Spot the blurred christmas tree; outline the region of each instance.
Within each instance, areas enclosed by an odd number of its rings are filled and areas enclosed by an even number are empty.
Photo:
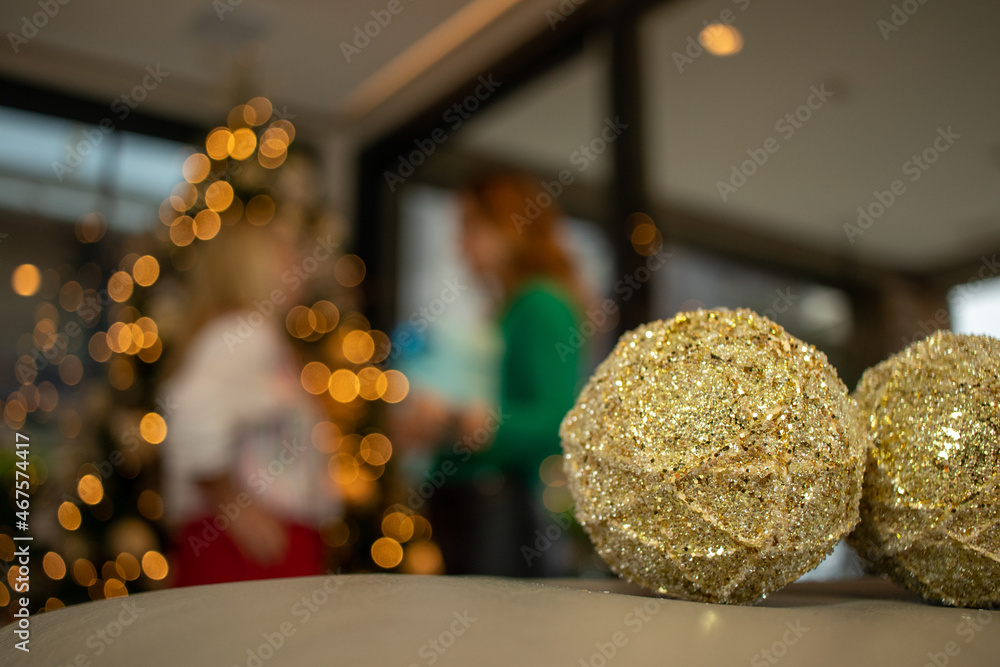
[[[285,324],[302,360],[301,384],[324,405],[328,417],[313,430],[312,445],[329,457],[329,474],[344,498],[345,513],[324,525],[321,535],[330,549],[330,570],[347,571],[399,570],[417,573],[441,572],[440,552],[431,540],[430,524],[403,503],[407,492],[394,480],[392,442],[376,427],[383,406],[403,400],[409,389],[404,374],[379,367],[392,348],[388,336],[370,327],[362,312],[360,285],[365,277],[365,263],[356,255],[333,252],[318,260],[311,247],[343,248],[348,226],[324,207],[317,159],[295,145],[296,126],[261,96],[232,108],[225,125],[208,132],[203,149],[185,158],[180,181],[161,205],[155,234],[112,239],[100,214],[84,216],[75,229],[82,248],[80,266],[46,271],[24,295],[40,297],[33,330],[14,369],[19,387],[3,404],[5,427],[13,431],[27,427],[36,446],[30,464],[33,518],[32,611],[170,585],[171,574],[162,519],[158,446],[165,438],[169,401],[156,402],[163,357],[184,333],[184,306],[191,287],[184,278],[197,262],[200,245],[215,242],[224,227],[282,225],[300,238],[304,257],[293,269],[306,288],[306,298],[288,312]],[[13,517],[14,462],[10,448],[3,449],[4,517]],[[13,557],[13,527],[7,519],[0,526],[0,561]],[[0,600],[10,621],[10,580],[0,587]]]

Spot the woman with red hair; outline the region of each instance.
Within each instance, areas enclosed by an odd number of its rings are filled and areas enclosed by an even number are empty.
[[[462,207],[461,246],[474,273],[494,294],[504,347],[499,388],[499,406],[491,411],[486,405],[471,410],[460,418],[460,442],[471,445],[439,457],[436,469],[454,471],[432,499],[432,520],[449,574],[489,574],[503,576],[540,576],[560,573],[559,548],[547,548],[540,556],[536,544],[539,532],[555,522],[541,504],[540,466],[547,457],[561,454],[558,432],[559,422],[572,405],[580,375],[581,350],[576,344],[584,296],[561,238],[562,218],[552,198],[532,178],[519,174],[492,174],[471,182],[460,194]]]

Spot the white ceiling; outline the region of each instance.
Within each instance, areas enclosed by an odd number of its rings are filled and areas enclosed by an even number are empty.
[[[890,18],[893,3],[867,0],[675,2],[649,14],[642,24],[649,189],[655,201],[847,257],[914,272],[926,272],[1000,247],[1000,39],[1000,3],[973,1],[927,3],[885,41],[876,21]],[[607,77],[606,53],[596,48],[471,121],[462,142],[465,149],[506,161],[519,158],[549,174],[567,167],[572,150],[596,136],[607,113],[598,88]],[[746,41],[742,52],[732,57],[697,56],[679,72],[673,53],[683,52],[702,26],[729,7]],[[732,166],[748,159],[746,151],[760,149],[770,136],[779,148],[747,182],[723,202],[717,183],[730,177]],[[857,206],[868,206],[898,178],[907,189],[873,225],[850,243],[843,224],[857,224]],[[902,167],[914,155],[933,145],[939,128],[950,128],[961,137],[914,183]],[[775,123],[807,101],[812,85],[834,93],[792,136]],[[611,156],[607,155],[578,177],[581,181],[606,175]]]
[[[885,41],[876,21],[890,18],[893,2],[878,0],[678,1],[653,12],[643,21],[649,190],[656,200],[843,255],[914,271],[926,270],[1000,247],[1000,70],[1000,3],[981,0],[928,1]],[[178,0],[168,3],[104,0],[98,3],[69,2],[15,55],[6,43],[0,51],[0,73],[109,102],[141,81],[147,64],[171,73],[143,104],[147,111],[205,124],[217,121],[245,92],[236,90],[237,73],[290,112],[312,133],[371,133],[407,116],[527,37],[549,29],[544,10],[559,0],[525,0],[359,123],[345,115],[352,95],[383,67],[470,2],[466,0],[401,0],[403,11],[348,64],[339,46],[389,0],[218,0]],[[596,135],[606,114],[606,53],[597,45],[583,58],[472,118],[453,145],[554,173],[566,167],[573,150]],[[702,54],[680,74],[672,55],[728,7],[747,42],[742,53],[725,59]],[[908,189],[881,219],[851,245],[842,227],[897,177]],[[723,203],[715,183],[772,135],[781,147],[740,190]],[[810,86],[825,86],[835,94],[791,139],[781,139],[774,122],[806,100]],[[932,144],[938,127],[951,127],[962,137],[915,183],[902,173],[903,163]],[[39,8],[33,0],[6,0],[0,7],[0,28],[5,36]],[[609,166],[597,161],[579,180],[607,175]],[[234,8],[220,19],[213,7],[229,2]]]

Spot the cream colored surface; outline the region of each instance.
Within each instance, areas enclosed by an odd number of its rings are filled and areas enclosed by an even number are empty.
[[[793,584],[755,608],[645,598],[618,580],[541,582],[484,578],[422,577],[399,575],[346,575],[243,583],[170,590],[84,604],[32,617],[31,655],[15,650],[11,625],[0,630],[0,662],[9,667],[24,665],[291,665],[739,665],[921,665],[932,662],[929,653],[951,665],[995,665],[1000,654],[1000,620],[995,612],[929,606],[880,580],[825,584]],[[273,652],[259,650],[268,634],[276,645],[282,628],[290,630]],[[134,622],[118,628],[119,619],[129,618],[128,605],[134,605]],[[110,644],[97,634],[102,629],[106,638],[120,630]],[[774,649],[771,663],[761,651]],[[303,602],[312,598],[313,611]]]

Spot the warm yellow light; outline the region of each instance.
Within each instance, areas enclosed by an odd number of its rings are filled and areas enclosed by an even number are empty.
[[[93,564],[87,559],[80,558],[74,561],[72,572],[74,580],[81,586],[90,586],[97,581],[96,570]]]
[[[382,531],[385,536],[392,538],[402,543],[407,541],[413,536],[414,530],[414,525],[412,519],[406,514],[399,512],[393,512],[385,516],[381,524]]]
[[[713,23],[706,26],[699,34],[699,41],[708,52],[717,56],[727,56],[735,54],[741,51],[743,47],[743,37],[739,30],[733,26],[721,23]]]
[[[234,143],[231,152],[233,158],[239,160],[243,160],[251,156],[256,147],[256,136],[254,132],[247,128],[240,128],[233,132]]]
[[[65,562],[61,556],[54,552],[50,551],[45,554],[43,558],[43,569],[49,578],[55,580],[60,580],[65,577],[67,570]]]
[[[294,126],[289,120],[280,119],[273,122],[269,127],[271,129],[280,130],[284,132],[284,136],[280,135],[276,135],[280,138],[286,139],[285,143],[289,144],[294,141],[296,132]]]
[[[182,173],[185,179],[190,183],[194,184],[202,182],[209,174],[211,167],[211,163],[209,159],[206,155],[200,153],[196,153],[191,155],[183,162]]]
[[[271,158],[277,158],[286,152],[287,148],[291,141],[289,135],[283,128],[272,125],[261,137],[260,150],[261,155]]]
[[[311,309],[316,320],[315,330],[321,333],[326,333],[332,331],[337,325],[339,321],[339,310],[332,302],[325,300],[315,302]]]
[[[132,269],[132,274],[136,283],[141,286],[146,287],[150,286],[155,283],[158,278],[160,269],[158,261],[152,255],[144,255],[137,260]]]
[[[347,403],[353,401],[358,395],[360,387],[358,377],[352,371],[345,369],[339,369],[331,375],[329,383],[329,393],[337,402]]]
[[[361,442],[359,452],[363,460],[367,463],[374,466],[385,465],[392,455],[392,447],[391,443],[387,437],[380,433],[373,433],[364,437]]]
[[[382,373],[377,367],[369,366],[358,371],[359,387],[359,394],[364,400],[373,401],[379,399],[382,395],[380,391],[378,382],[382,375]]]
[[[179,247],[190,245],[195,238],[194,221],[190,216],[184,215],[176,218],[171,225],[169,235],[172,242]]]
[[[355,330],[345,334],[342,346],[345,357],[351,362],[358,364],[368,361],[371,357],[374,351],[374,343],[370,335],[365,331]]]
[[[138,559],[130,553],[124,552],[117,557],[115,562],[117,567],[121,574],[127,581],[131,581],[137,579],[141,573],[140,565]]]
[[[334,268],[334,275],[338,283],[346,287],[354,287],[361,283],[364,278],[366,272],[365,265],[362,259],[356,255],[345,255],[338,260]]]
[[[444,574],[443,558],[439,547],[433,541],[425,541],[408,545],[406,549],[402,566],[402,571],[408,574],[431,575]]]
[[[35,265],[26,263],[19,266],[13,271],[11,281],[14,292],[19,295],[24,296],[32,296],[37,292],[41,284],[41,274],[39,270]]]
[[[252,126],[256,126],[264,124],[271,116],[273,112],[273,107],[271,102],[265,97],[256,97],[247,102],[243,110],[245,121]]]
[[[258,152],[258,160],[261,166],[268,169],[275,169],[281,166],[287,157],[287,152],[283,152],[276,157],[268,157],[262,152]]]
[[[403,400],[408,393],[409,387],[408,381],[404,374],[399,371],[393,370],[389,370],[384,372],[377,382],[377,389],[383,400],[389,403],[396,403]]]
[[[179,212],[183,212],[194,206],[197,201],[198,195],[198,189],[192,184],[187,182],[183,182],[176,185],[172,191],[171,198],[171,205]]]
[[[162,580],[167,576],[169,569],[168,564],[163,555],[156,551],[151,550],[144,554],[141,561],[142,569],[147,576],[154,580]]]
[[[209,240],[215,237],[218,233],[221,227],[221,217],[213,210],[207,209],[199,212],[194,219],[194,227],[195,235],[201,240]]]
[[[302,305],[297,305],[290,310],[286,317],[286,328],[291,335],[297,338],[305,338],[314,332],[317,323],[315,315],[310,308]]]
[[[104,496],[103,486],[100,480],[95,476],[91,474],[87,474],[80,478],[77,487],[79,498],[89,505],[95,505],[101,502]]]
[[[132,294],[134,287],[132,279],[128,272],[124,271],[118,271],[109,278],[108,285],[108,292],[110,297],[115,301],[121,303],[125,302]]]
[[[391,538],[383,537],[375,541],[371,548],[371,553],[373,561],[380,567],[387,569],[395,567],[402,561],[403,555],[403,550],[399,542]]]
[[[232,202],[234,194],[232,186],[227,181],[216,181],[209,186],[205,193],[205,200],[206,206],[214,211],[222,211],[229,207]]]
[[[128,592],[124,583],[117,579],[107,579],[104,584],[104,598],[128,597]]]
[[[138,355],[139,359],[146,363],[153,363],[158,360],[162,353],[162,344],[160,338],[156,337],[150,346],[139,350]]]
[[[158,444],[164,441],[167,434],[167,426],[162,416],[154,412],[150,412],[143,416],[140,422],[140,433],[145,440],[151,444]]]
[[[353,483],[357,480],[359,472],[359,466],[354,457],[349,454],[344,453],[340,453],[330,458],[328,469],[331,478],[337,482],[340,486],[346,486]]]
[[[219,160],[223,160],[227,158],[235,143],[232,132],[228,128],[220,127],[211,131],[206,140],[206,152],[212,159]]]
[[[301,385],[310,393],[316,395],[322,394],[329,387],[331,371],[324,363],[313,361],[305,365],[301,372]]]
[[[67,530],[76,530],[81,524],[82,518],[78,508],[72,502],[66,501],[59,506],[57,513],[57,517],[61,526]]]

